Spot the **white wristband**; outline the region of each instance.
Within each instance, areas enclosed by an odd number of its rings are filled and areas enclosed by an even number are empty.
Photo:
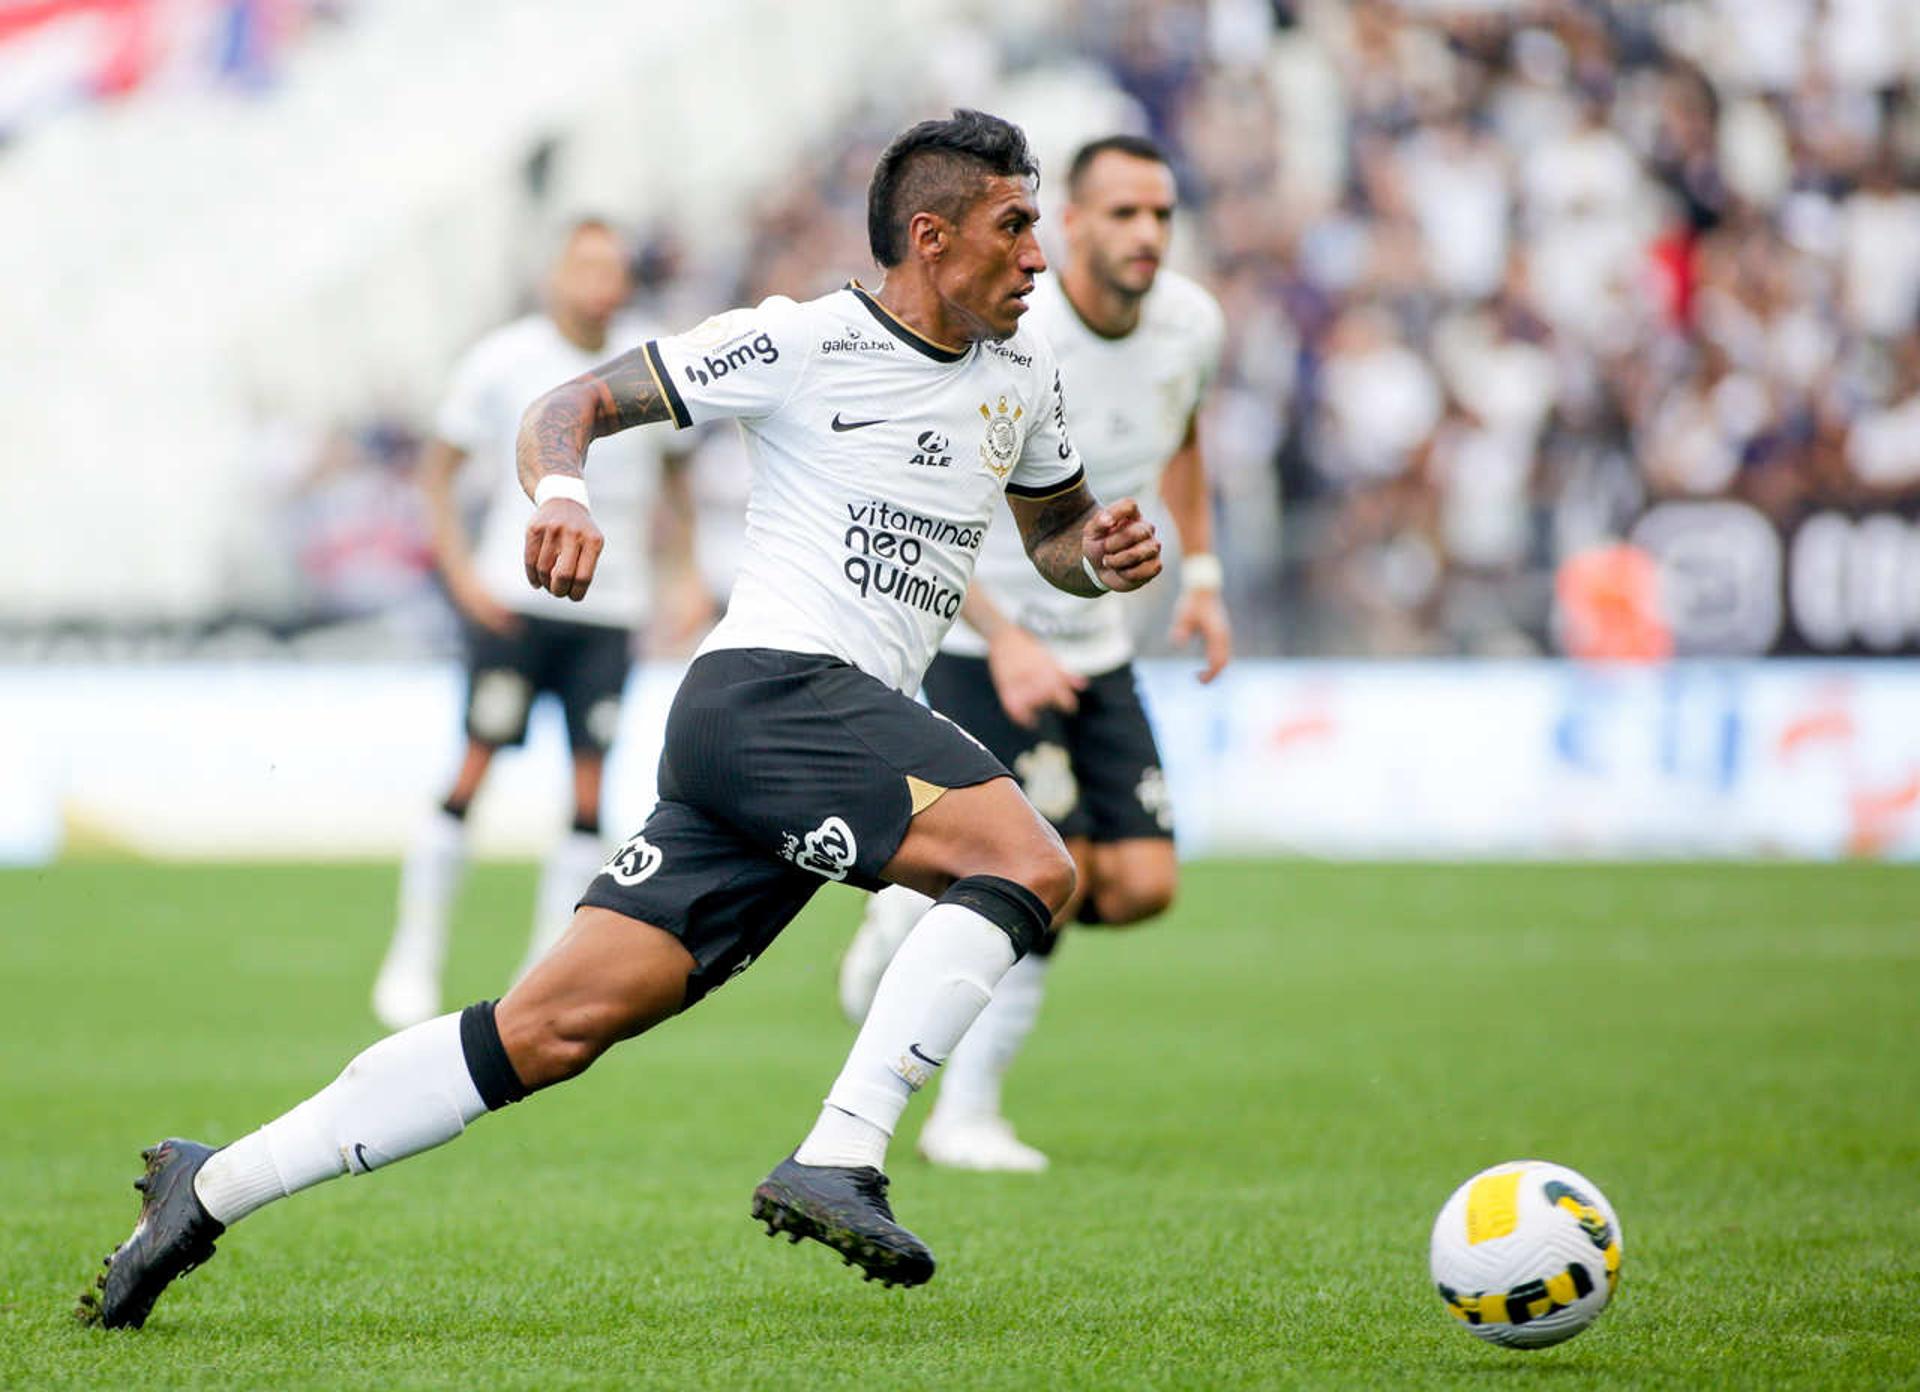
[[[1090,558],[1083,553],[1083,568],[1088,577],[1099,592],[1106,593],[1110,591],[1111,587],[1102,581]]]
[[[583,479],[572,476],[549,474],[539,480],[532,499],[537,508],[554,497],[567,498],[590,510],[589,495]]]
[[[1212,553],[1196,553],[1184,557],[1181,567],[1181,581],[1183,589],[1217,591],[1223,588],[1224,574],[1222,565],[1217,555]]]

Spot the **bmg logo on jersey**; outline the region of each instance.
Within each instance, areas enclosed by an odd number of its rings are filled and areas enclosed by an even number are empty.
[[[925,467],[948,468],[952,466],[952,457],[948,452],[951,447],[949,438],[937,431],[929,430],[921,433],[917,440],[918,450],[909,460],[910,464]]]
[[[688,363],[685,368],[690,379],[703,386],[756,363],[770,365],[778,361],[780,353],[769,332],[762,331],[750,339],[742,338],[717,350],[717,355],[705,355],[700,366]]]

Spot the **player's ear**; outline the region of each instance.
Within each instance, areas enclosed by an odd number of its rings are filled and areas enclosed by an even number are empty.
[[[947,220],[936,213],[924,211],[914,214],[910,219],[907,230],[908,250],[930,260],[938,260],[950,246],[952,229]]]

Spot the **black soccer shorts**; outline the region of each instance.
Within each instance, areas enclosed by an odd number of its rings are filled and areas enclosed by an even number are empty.
[[[465,725],[469,739],[491,747],[518,745],[524,741],[534,698],[544,691],[558,696],[564,710],[570,747],[576,751],[607,752],[618,730],[621,696],[630,664],[631,636],[624,628],[523,616],[517,632],[505,636],[473,623],[467,626],[468,678]]]
[[[1083,837],[1099,844],[1131,839],[1171,839],[1173,818],[1158,750],[1131,664],[1090,677],[1073,715],[1054,709],[1043,710],[1034,729],[1023,728],[1009,719],[994,690],[986,659],[942,653],[931,664],[922,683],[931,706],[975,735],[1013,772],[1029,800],[1065,838]]]
[[[689,1005],[756,959],[826,881],[841,881],[872,890],[905,836],[912,817],[944,791],[1008,775],[997,759],[955,724],[837,658],[763,649],[740,649],[704,654],[691,664],[668,714],[658,777],[660,799],[641,830],[617,850],[580,900],[652,924],[678,937],[696,960]]]

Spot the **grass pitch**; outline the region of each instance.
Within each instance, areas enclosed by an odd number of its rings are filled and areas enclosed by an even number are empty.
[[[803,1134],[849,1040],[833,1003],[833,970],[859,897],[826,892],[763,962],[693,1013],[613,1054],[581,1081],[480,1122],[457,1143],[377,1176],[339,1181],[262,1212],[225,1237],[215,1260],[174,1288],[141,1334],[83,1330],[68,1317],[74,1297],[133,1219],[139,1147],[169,1133],[225,1142],[307,1095],[376,1034],[363,1002],[389,925],[391,868],[215,868],[77,864],[0,880],[0,1387],[1264,1388],[1268,1387],[1912,1387],[1920,1374],[1920,872],[1902,868],[1192,866],[1175,916],[1142,933],[1084,935],[1062,951],[1040,1031],[1008,1090],[1012,1114],[1055,1163],[1040,1179],[934,1172],[911,1153],[923,1101],[894,1147],[895,1206],[942,1263],[930,1287],[889,1293],[861,1283],[824,1248],[769,1242],[746,1217],[751,1187]],[[1530,1154],[1576,1166],[1606,1190],[1625,1230],[1624,1284],[1612,1310],[1572,1344],[1526,1355],[1481,1346],[1445,1316],[1425,1276],[1427,1227],[1451,1188],[1484,1165]],[[481,867],[461,908],[449,1005],[496,993],[521,948],[533,877],[525,867]]]

